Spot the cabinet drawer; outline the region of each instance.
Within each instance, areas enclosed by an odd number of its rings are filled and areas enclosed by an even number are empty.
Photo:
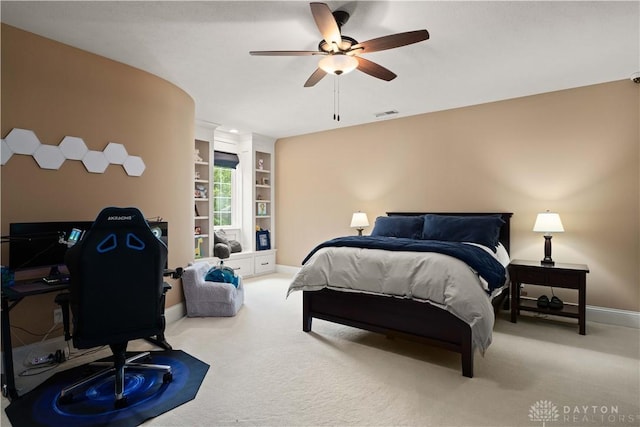
[[[538,269],[532,269],[522,268],[517,271],[517,280],[522,283],[533,284],[546,284],[546,272]]]
[[[237,258],[235,259],[230,259],[224,260],[224,264],[229,267],[233,269],[237,275],[242,276],[248,276],[252,275],[254,271],[253,267],[252,258]]]
[[[275,272],[275,254],[270,254],[268,255],[259,255],[255,256],[254,264],[254,268],[255,274],[260,274],[270,272]]]
[[[576,288],[580,285],[580,273],[572,272],[555,271],[548,273],[548,284],[553,285],[565,287]]]

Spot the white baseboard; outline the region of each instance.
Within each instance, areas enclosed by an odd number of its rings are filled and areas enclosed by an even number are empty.
[[[586,306],[586,313],[587,321],[634,328],[640,329],[640,312],[623,310],[593,306]],[[14,368],[17,373],[22,369],[22,363],[31,355],[41,355],[50,353],[54,353],[58,350],[67,348],[63,335],[43,342],[33,343],[25,346],[15,347],[13,350]],[[165,310],[165,316],[167,325],[177,321],[186,315],[186,307],[184,301],[169,307]],[[276,272],[294,275],[301,268],[292,266],[276,265]],[[0,366],[2,369],[0,372],[4,372],[4,368]]]
[[[296,274],[300,269],[300,267],[296,267],[283,265],[276,264],[276,272],[279,273],[283,273],[292,275],[292,276]]]
[[[586,317],[587,321],[591,321],[599,323],[622,326],[640,329],[640,312],[615,309],[595,306],[586,306]]]
[[[62,350],[67,349],[67,345],[64,340],[64,336],[58,336],[42,342],[32,343],[24,346],[14,347],[13,350],[14,370],[16,374],[25,368],[24,363],[29,356],[33,356],[46,355],[51,353],[55,354],[56,350]],[[186,307],[184,302],[181,302],[165,309],[165,317],[167,324],[173,323],[186,315]],[[4,373],[4,366],[1,366],[0,372]],[[0,357],[3,355],[0,352]]]
[[[586,317],[587,321],[628,327],[640,329],[640,312],[615,309],[595,306],[586,306]],[[289,266],[285,265],[276,265],[276,272],[289,274],[293,276],[300,270],[300,267]]]
[[[176,304],[165,309],[165,319],[167,324],[170,324],[180,319],[186,315],[186,306],[184,301]]]

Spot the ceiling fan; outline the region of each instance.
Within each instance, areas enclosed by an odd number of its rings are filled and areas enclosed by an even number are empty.
[[[304,87],[310,87],[315,85],[328,73],[339,75],[347,73],[355,69],[377,78],[387,81],[393,80],[397,75],[384,67],[361,57],[363,54],[395,48],[423,41],[429,39],[429,34],[426,29],[393,34],[369,40],[361,43],[351,37],[341,34],[341,28],[348,20],[350,16],[348,12],[338,10],[332,13],[329,7],[325,3],[311,2],[310,7],[314,20],[323,38],[319,43],[317,51],[250,51],[250,55],[269,56],[298,56],[319,55],[325,57],[319,61],[318,67],[305,82]]]

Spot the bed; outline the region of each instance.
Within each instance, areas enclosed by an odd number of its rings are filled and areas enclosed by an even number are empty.
[[[480,309],[472,308],[473,317],[467,316],[463,308],[454,314],[449,304],[439,304],[424,296],[418,298],[411,294],[414,285],[408,285],[405,291],[393,291],[395,295],[386,294],[386,290],[363,290],[362,283],[372,280],[363,270],[350,276],[346,285],[331,278],[334,269],[339,271],[343,255],[356,251],[353,255],[360,266],[368,256],[382,256],[386,259],[405,255],[405,250],[397,246],[408,245],[430,243],[449,247],[449,242],[417,242],[421,240],[440,238],[436,229],[435,235],[409,236],[411,240],[404,240],[409,235],[389,235],[365,237],[364,241],[386,240],[390,242],[392,249],[346,247],[353,238],[338,238],[338,245],[332,240],[319,245],[304,259],[303,266],[293,279],[287,295],[298,290],[303,291],[303,332],[311,331],[313,317],[319,319],[396,337],[414,339],[461,354],[462,374],[466,377],[473,377],[474,355],[478,347],[482,353],[491,342],[491,330],[486,337],[478,337],[488,326],[492,329],[495,315],[506,302],[509,290],[506,268],[510,246],[510,219],[513,213],[498,213],[388,212],[386,217],[377,218],[372,235],[383,228],[384,223],[403,221],[419,221],[423,218],[425,234],[430,222],[432,229],[447,221],[461,219],[461,224],[478,219],[482,222],[491,218],[499,218],[500,224],[495,231],[497,241],[496,248],[506,253],[507,260],[501,262],[504,271],[501,281],[497,279],[499,268],[491,261],[485,261],[481,252],[489,252],[486,247],[477,251],[473,248],[474,255],[482,258],[482,263],[469,264],[449,256],[448,252],[435,248],[439,253],[429,253],[429,247],[421,250],[417,264],[408,264],[422,267],[424,257],[434,257],[465,266],[467,270],[475,274],[474,280],[464,275],[456,286],[468,289],[470,294],[478,294],[477,288],[481,288],[482,298],[474,296],[480,306],[490,306]],[[393,283],[409,282],[423,279],[413,277],[419,268],[403,273],[394,272]],[[491,263],[492,268],[497,269],[489,290],[485,278],[491,274],[480,273],[483,263]],[[321,257],[327,258],[329,267],[324,271],[314,271],[314,260]],[[464,243],[454,245],[467,247],[479,245]],[[462,301],[460,307],[470,307],[468,301]],[[307,277],[316,275],[316,280],[309,283]],[[386,264],[377,274],[385,275]],[[468,293],[454,290],[453,293],[464,294]]]

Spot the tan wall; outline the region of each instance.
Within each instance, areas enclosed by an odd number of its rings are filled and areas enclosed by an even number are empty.
[[[386,211],[513,211],[512,257],[537,260],[543,257],[543,236],[531,231],[538,212],[549,209],[560,213],[566,232],[553,237],[553,258],[559,262],[589,264],[587,304],[598,306],[638,311],[640,307],[639,277],[640,111],[640,86],[627,80],[569,90],[282,139],[276,142],[276,160],[278,264],[297,266],[314,245],[328,238],[354,233],[349,227],[352,212],[361,210],[367,213],[371,223]]]
[[[169,223],[169,266],[185,266],[193,257],[192,226],[192,152],[194,133],[194,102],[190,96],[177,87],[155,76],[117,62],[67,46],[2,24],[2,56],[1,131],[4,138],[12,128],[32,129],[43,144],[57,145],[66,135],[82,137],[90,150],[102,150],[110,142],[122,143],[130,155],[141,156],[147,168],[141,177],[131,177],[118,165],[109,165],[104,174],[88,173],[80,161],[67,161],[56,171],[40,169],[31,156],[15,155],[1,169],[1,220],[2,234],[7,235],[10,222],[42,221],[93,220],[102,208],[108,206],[137,206],[148,217],[160,216]],[[38,332],[45,332],[51,325],[54,307],[53,294],[26,299],[11,312],[12,324]],[[168,293],[167,305],[171,306],[182,300],[183,296],[179,281],[173,281],[174,289]],[[14,334],[27,343],[38,339],[14,330]],[[3,244],[3,265],[8,252]]]

